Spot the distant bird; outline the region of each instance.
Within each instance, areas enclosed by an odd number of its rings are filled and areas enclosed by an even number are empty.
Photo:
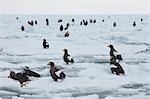
[[[62,50],[64,51],[64,55],[63,58],[65,63],[68,64],[70,61],[70,63],[74,63],[74,61],[72,57],[70,60],[68,56],[71,56],[68,54],[68,50],[66,49]]]
[[[89,25],[88,24],[88,21],[87,20],[85,21],[83,20],[85,26]]]
[[[76,20],[72,19],[72,23],[73,22]]]
[[[136,26],[136,22],[134,22],[133,24],[134,28]]]
[[[142,17],[141,19],[141,23],[143,21]]]
[[[83,18],[82,22],[85,23],[85,20]]]
[[[29,69],[29,67],[25,66],[27,67],[23,68],[23,73],[28,76],[39,77],[40,77],[40,74],[37,73]]]
[[[24,31],[25,30],[24,26],[21,26],[21,30]]]
[[[110,64],[114,64],[112,63],[116,62],[116,59],[119,61],[123,60],[121,55],[115,55],[114,52],[118,52],[114,49],[113,45],[110,44],[108,47],[110,47]]]
[[[28,24],[32,26],[34,25],[33,20],[29,21],[28,20]]]
[[[16,19],[18,20],[18,16]]]
[[[96,23],[96,19],[94,19],[93,23]]]
[[[91,19],[89,19],[89,22],[92,23],[94,21]]]
[[[70,35],[68,31],[64,34],[64,37],[69,37],[69,35]]]
[[[68,22],[66,26],[69,27],[70,25]]]
[[[31,23],[32,22],[28,21],[28,24],[31,25]]]
[[[106,21],[104,20],[103,18],[102,22]]]
[[[122,60],[122,59],[121,55],[116,56],[115,57],[114,52],[118,52],[114,49],[113,45],[110,44],[108,47],[110,47],[110,66],[112,64],[118,67],[116,68],[112,67],[111,70],[111,71],[113,74],[116,73],[116,75],[123,74],[125,74],[123,69],[121,65],[120,66],[119,62],[116,62],[116,59],[120,60],[118,61]]]
[[[63,31],[63,26],[61,24],[60,29],[60,31]]]
[[[81,20],[80,25],[82,25],[82,21]]]
[[[113,27],[116,27],[116,22],[114,22],[113,25]]]
[[[37,24],[37,20],[35,20],[35,24]]]
[[[66,30],[68,29],[68,26],[67,26],[63,29]]]
[[[46,20],[46,25],[49,25],[49,21],[47,17]]]
[[[64,30],[67,30],[68,28],[69,27],[65,27]]]
[[[33,20],[31,20],[31,26],[35,25],[34,24]]]
[[[59,69],[56,68],[54,62],[50,62],[46,65],[50,65],[50,73],[51,77],[55,80],[53,81],[57,81],[59,79],[63,80],[64,78],[65,80],[66,74],[65,76],[64,72]]]
[[[58,22],[62,22],[62,19],[59,19]]]
[[[67,30],[70,25],[71,24],[67,23],[65,29],[63,30]]]
[[[10,71],[10,75],[7,77],[13,79],[14,80],[18,80],[20,83],[22,88],[24,86],[27,81],[31,81],[25,74],[21,73],[17,73],[17,75],[14,71]]]
[[[114,49],[113,45],[110,44],[108,47],[110,47],[110,54],[109,52],[110,58],[110,64],[114,64],[112,63],[116,61],[116,55],[115,57],[114,52],[118,52]]]
[[[47,41],[45,40],[47,39],[43,39],[43,48],[46,48],[44,49],[49,48],[49,45]]]
[[[122,67],[118,62],[116,62],[112,63],[116,66],[117,66],[117,68],[113,67],[112,66],[111,71],[114,75],[115,72],[116,75],[125,74],[125,73]]]

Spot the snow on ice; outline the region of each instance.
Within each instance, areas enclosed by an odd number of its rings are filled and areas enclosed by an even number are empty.
[[[51,16],[29,16],[13,15],[15,16],[8,15],[2,16],[1,14],[0,19],[0,99],[150,99],[150,49],[150,32],[150,23],[149,16],[143,15],[116,15],[108,17],[107,15],[97,16],[77,16],[79,15],[73,16],[66,15],[60,16],[53,15]],[[21,72],[26,65],[32,70],[40,74],[42,76],[39,78],[29,78],[33,81],[28,82],[25,86],[21,87],[19,82],[8,78],[10,70],[17,72]],[[113,67],[109,63],[109,48],[107,47],[109,44],[113,44],[118,53],[122,55],[123,59],[120,63],[123,68],[125,72],[125,75],[120,75],[120,76],[112,74],[110,68]],[[62,70],[67,76],[63,81],[59,80],[57,83],[52,79],[49,73],[50,67],[46,65],[49,61],[53,61],[56,65],[56,67]],[[69,49],[69,53],[74,59],[75,63],[73,64],[66,65],[63,59],[63,49]],[[60,31],[59,28],[62,24],[65,28],[66,23],[70,23],[70,26],[68,27],[69,37],[64,37],[64,33],[67,31]],[[89,23],[85,26],[79,24],[83,20],[97,19],[95,23]],[[49,49],[43,49],[42,42],[44,37],[49,44]],[[29,20],[37,20],[37,25],[30,26],[28,23]],[[49,25],[46,25],[45,18],[49,18]],[[24,26],[25,30],[21,32],[21,26]],[[136,26],[134,28],[133,24],[134,20],[136,22]],[[62,22],[58,22],[59,18],[63,20]],[[116,22],[116,26],[113,27],[114,22]],[[72,18],[74,18],[75,22],[72,22]],[[142,17],[143,21],[140,21]],[[101,20],[105,20],[104,22]]]

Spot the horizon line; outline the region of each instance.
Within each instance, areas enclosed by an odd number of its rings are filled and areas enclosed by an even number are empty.
[[[125,1],[111,0],[113,1],[107,0],[106,1],[102,0],[98,1],[98,0],[91,1],[87,0],[88,1],[83,0],[79,1],[79,0],[76,1],[72,0],[50,0],[51,1],[46,0],[42,1],[40,0],[34,1],[36,0],[28,1],[30,0],[25,1],[27,0],[20,1],[16,0],[9,1],[11,0],[2,0],[4,1],[0,1],[0,15],[19,14],[27,15],[31,14],[34,15],[40,14],[45,15],[50,15],[54,14],[59,15],[65,14],[74,15],[103,15],[123,14],[128,14],[132,15],[137,14],[150,14],[150,1],[148,0],[143,0],[145,1],[140,0],[134,1],[133,0],[129,1],[130,0]]]

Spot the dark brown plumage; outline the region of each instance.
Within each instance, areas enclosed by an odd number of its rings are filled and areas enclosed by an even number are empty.
[[[110,47],[110,54],[109,52],[110,58],[110,64],[114,64],[112,63],[116,61],[116,55],[115,57],[114,52],[118,52],[114,49],[113,45],[110,44],[108,47]]]
[[[35,24],[37,24],[37,20],[35,20]]]
[[[133,24],[134,28],[136,26],[136,22],[134,22]]]
[[[62,19],[59,19],[58,22],[62,22]]]
[[[94,19],[93,23],[96,23],[96,19]]]
[[[21,30],[24,31],[25,30],[24,26],[21,26]]]
[[[60,26],[60,31],[63,31],[63,25]]]
[[[69,35],[70,35],[68,31],[64,34],[65,37],[69,37]]]
[[[57,81],[59,79],[63,80],[63,78],[64,80],[66,76],[62,70],[61,72],[59,68],[58,70],[55,66],[54,62],[50,62],[46,65],[50,65],[50,74],[53,79],[55,80],[53,81]]]
[[[113,27],[116,27],[116,22],[114,22],[113,25]]]
[[[115,56],[114,53],[114,52],[118,52],[114,49],[113,45],[110,44],[108,47],[110,47],[110,64],[111,64],[117,60],[119,61],[123,60],[121,55],[119,54]]]
[[[28,20],[28,24],[32,26],[34,25],[33,20],[29,21]]]
[[[24,82],[31,81],[25,74],[21,73],[17,73],[17,75],[14,71],[10,71],[10,76],[9,74],[8,78],[13,78],[11,79],[18,80],[20,83],[22,88],[24,85],[26,84],[23,84]]]
[[[118,67],[116,68],[112,67],[111,70],[113,74],[116,73],[116,75],[125,74],[125,73],[121,65],[117,62],[113,62],[114,65]]]
[[[74,18],[73,20],[72,18],[72,22],[75,22]]]
[[[87,26],[88,25],[88,21],[86,20],[87,21],[83,20],[84,25]]]
[[[23,73],[28,76],[39,77],[40,77],[40,74],[37,73],[29,69],[29,67],[25,66],[27,67],[23,68],[24,72]]]
[[[63,29],[66,30],[67,30],[70,25],[71,24],[67,23],[65,28]]]
[[[94,21],[91,19],[89,19],[89,22],[92,23]]]
[[[116,66],[116,68],[112,67],[111,70],[111,71],[113,74],[116,73],[116,75],[125,74],[125,73],[122,67],[119,63],[120,62],[116,62],[116,59],[120,60],[118,61],[122,60],[122,59],[121,55],[119,55],[115,56],[114,53],[114,52],[118,52],[114,49],[113,45],[110,44],[108,47],[110,47],[110,66],[112,64]]]
[[[82,25],[82,21],[81,20],[80,25]]]
[[[46,48],[44,49],[49,48],[49,45],[47,41],[45,40],[47,39],[43,39],[43,48]]]
[[[73,58],[69,60],[68,56],[71,56],[68,54],[68,50],[66,49],[62,50],[64,51],[64,56],[63,57],[64,61],[66,64],[70,63],[74,63],[74,62]]]
[[[46,25],[48,26],[49,25],[49,21],[47,17],[46,19]]]

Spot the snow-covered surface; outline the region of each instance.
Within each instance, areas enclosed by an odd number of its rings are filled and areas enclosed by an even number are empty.
[[[150,99],[150,27],[150,23],[149,16],[143,15],[137,15],[131,16],[127,15],[117,16],[51,16],[18,16],[19,20],[15,20],[17,16],[13,16],[0,16],[0,97],[6,99],[74,99]],[[24,66],[28,66],[32,70],[38,72],[42,77],[38,78],[34,78],[25,86],[21,88],[19,82],[7,78],[9,74],[9,70],[13,70],[16,72],[20,72]],[[107,47],[109,44],[113,44],[116,50],[122,55],[123,59],[121,64],[125,71],[125,75],[118,76],[111,73],[110,69],[109,60],[109,48]],[[56,64],[57,68],[61,68],[67,76],[63,81],[54,82],[49,73],[49,68],[46,64],[51,60]],[[64,47],[68,49],[69,53],[74,59],[75,63],[73,64],[66,65],[63,59],[63,51]],[[64,31],[60,33],[59,28],[61,24],[65,25],[69,22],[71,25],[69,28],[70,36],[67,38],[63,37]],[[92,19],[96,19],[96,24],[91,23],[86,26],[80,26],[80,21],[83,19],[87,20]],[[50,48],[48,49],[42,49],[42,42],[44,38],[49,42]],[[31,26],[27,24],[27,20],[38,20],[38,25]],[[46,26],[45,18],[48,18],[50,25]],[[26,30],[22,32],[20,28],[23,24]],[[137,24],[136,27],[131,26],[135,20]],[[60,17],[64,21],[61,23],[57,22]],[[75,19],[75,24],[70,20],[73,18]],[[112,27],[114,22],[116,22],[116,27]],[[143,18],[143,22],[141,22],[140,18]],[[106,21],[102,22],[103,18]]]

